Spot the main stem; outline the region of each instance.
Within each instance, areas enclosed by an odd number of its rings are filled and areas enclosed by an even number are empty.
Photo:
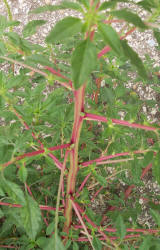
[[[66,200],[65,213],[64,215],[65,217],[64,232],[68,234],[71,225],[72,219],[72,203],[70,199],[71,196],[74,196],[75,192],[76,179],[78,170],[78,149],[80,134],[82,126],[83,121],[83,117],[82,113],[84,112],[84,104],[85,88],[85,84],[78,88],[80,89],[74,91],[74,96],[75,100],[74,105],[74,122],[72,132],[71,140],[70,159],[70,167],[67,179],[67,183]]]

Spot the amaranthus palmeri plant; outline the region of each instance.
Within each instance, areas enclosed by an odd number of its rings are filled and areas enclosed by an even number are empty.
[[[71,9],[75,11],[75,16],[68,16],[57,22],[45,39],[45,46],[32,43],[28,40],[36,32],[38,27],[45,24],[45,20],[34,20],[25,25],[21,36],[14,32],[15,27],[20,22],[13,20],[9,4],[5,1],[8,12],[8,19],[4,16],[0,16],[0,61],[2,70],[0,76],[0,114],[1,118],[0,137],[0,167],[1,171],[0,188],[1,221],[0,248],[29,249],[96,249],[159,249],[160,218],[158,197],[139,197],[133,191],[142,185],[145,175],[151,175],[160,185],[160,172],[159,123],[149,123],[147,116],[143,111],[143,107],[159,107],[159,67],[154,67],[147,54],[143,64],[139,56],[127,43],[127,36],[139,30],[142,36],[144,31],[151,29],[157,42],[157,50],[160,45],[160,36],[158,18],[160,14],[160,0],[144,0],[140,1],[124,0],[101,1],[97,0],[78,0],[76,1],[62,1],[57,5],[48,5],[42,6],[32,11],[35,15],[47,11],[51,16],[54,11]],[[140,198],[150,206],[150,213],[153,218],[155,227],[151,228],[138,224],[137,218],[142,209],[139,203]],[[153,100],[146,100],[140,97],[134,88],[126,86],[131,74],[134,85],[150,86],[157,97]],[[105,211],[100,214],[94,212],[94,202],[99,196],[106,201]],[[148,12],[146,20],[142,20],[133,8]],[[131,4],[132,11],[128,8],[118,8],[121,2]],[[119,180],[126,184],[122,191]],[[117,34],[115,23],[120,27]]]

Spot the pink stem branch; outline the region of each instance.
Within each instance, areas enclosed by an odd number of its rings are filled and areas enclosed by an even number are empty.
[[[20,121],[23,126],[24,126],[26,130],[30,130],[30,128],[26,122],[24,121],[22,116],[18,113],[14,107],[11,107],[10,109],[17,117]],[[41,148],[43,148],[43,144],[41,142],[36,136],[34,132],[32,130],[32,136],[34,139],[35,140],[40,144]]]
[[[79,197],[81,191],[84,187],[86,183],[91,175],[91,173],[87,175],[81,184],[77,192],[76,193],[76,197]]]
[[[58,169],[59,168],[61,170],[63,165],[53,154],[49,153],[48,156],[53,159],[54,162]]]
[[[19,208],[23,206],[19,204],[5,203],[7,202],[0,202],[0,205],[5,206],[14,207]],[[56,209],[56,208],[44,205],[39,205],[39,208],[42,210],[53,211],[51,210],[55,211]]]
[[[77,204],[79,203],[74,202],[74,203],[76,207],[80,212],[82,215],[83,213],[83,216],[90,225],[97,229],[100,234],[105,238],[105,240],[111,241],[109,237],[102,232],[98,226],[97,227],[95,223],[94,225],[94,222],[90,219],[89,218],[85,213],[83,209]],[[74,199],[72,196],[71,199],[72,200],[74,201]]]
[[[16,249],[15,246],[5,245],[0,245],[0,248],[5,248]]]
[[[137,229],[127,228],[126,231],[127,232],[141,233],[145,233],[144,234],[148,232],[149,233],[153,233],[154,234],[160,232],[160,230],[156,229]],[[103,230],[107,232],[115,233],[117,230],[118,229],[112,228],[104,228]],[[74,225],[74,229],[75,228],[79,229],[83,227],[80,225]]]
[[[12,164],[17,161],[18,161],[27,157],[32,157],[36,155],[42,154],[46,151],[43,149],[41,150],[40,150],[29,152],[19,156],[15,157],[14,159],[3,164],[2,163],[2,167],[6,167]],[[61,149],[68,148],[70,146],[70,142],[69,144],[58,145],[58,146],[48,148],[48,150],[53,151]]]
[[[26,189],[27,187],[28,192],[30,195],[30,197],[31,195],[33,199],[34,198],[30,188],[27,184],[26,182],[25,184]]]
[[[113,155],[103,156],[99,158],[85,162],[81,163],[82,168],[83,167],[86,167],[92,164],[93,163],[103,162],[103,161],[114,158],[122,156],[126,156],[131,154],[131,152],[124,152],[122,153],[118,153]],[[134,154],[142,154],[146,152],[146,150],[142,151],[141,150],[132,152]]]
[[[158,129],[160,129],[160,128],[157,128],[149,126],[139,124],[135,123],[131,123],[127,121],[123,120],[113,119],[111,119],[112,123],[120,125],[129,127],[142,129],[150,131],[154,131]],[[107,122],[109,121],[106,118],[106,117],[94,114],[86,113],[84,119],[89,120],[97,121],[102,122],[108,123]]]
[[[124,237],[124,239],[135,238],[142,236],[140,234],[136,234],[134,235],[128,235]],[[73,241],[83,242],[87,242],[88,240],[88,238],[79,237],[78,239],[73,239]],[[115,240],[119,238],[115,236],[114,237],[110,237],[110,240]],[[106,240],[105,237],[100,237],[99,239],[103,241]]]
[[[98,191],[97,189],[97,191],[94,195],[91,200],[92,203],[96,197],[104,187],[102,185],[99,189]]]
[[[79,211],[76,206],[74,202],[73,203],[73,199],[72,201],[71,199],[72,205],[79,220],[85,232],[90,243],[94,250],[93,244],[92,246],[92,241],[91,237],[88,232],[87,229],[87,228],[79,212]]]
[[[45,69],[46,69],[52,73],[52,74],[57,76],[65,80],[69,81],[69,85],[68,83],[60,82],[60,84],[68,89],[73,91],[72,84],[71,80],[69,79],[65,76],[58,72],[54,69],[50,67],[46,66]]]

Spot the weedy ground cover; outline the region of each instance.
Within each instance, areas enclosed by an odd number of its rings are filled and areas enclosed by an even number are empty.
[[[155,67],[146,54],[146,61],[143,63],[136,52],[128,45],[126,37],[138,28],[142,33],[147,29],[152,29],[159,49],[160,43],[159,25],[157,21],[160,13],[160,1],[122,1],[114,0],[105,2],[84,0],[70,1],[63,1],[58,5],[44,5],[32,11],[36,14],[48,11],[50,14],[54,11],[61,9],[72,9],[81,13],[82,18],[70,16],[64,18],[57,23],[46,37],[46,46],[29,42],[29,37],[35,33],[38,27],[46,23],[45,19],[30,21],[24,28],[21,36],[14,32],[14,26],[19,25],[18,21],[13,20],[8,3],[4,0],[8,11],[8,18],[0,15],[0,62],[2,67],[6,62],[10,63],[7,70],[1,70],[0,77],[0,115],[3,121],[0,130],[0,206],[1,225],[0,242],[0,248],[29,249],[136,249],[159,249],[160,242],[159,237],[160,216],[159,211],[159,196],[153,197],[147,195],[143,197],[133,196],[135,188],[143,186],[143,178],[149,174],[160,184],[159,122],[150,124],[146,115],[143,111],[143,107],[159,107],[159,68]],[[132,72],[136,73],[135,84],[149,85],[155,92],[156,99],[152,100],[145,100],[139,97],[138,93],[133,89],[126,86]],[[153,228],[144,227],[137,222],[137,218],[141,211],[140,198],[149,204],[150,213],[154,221]],[[130,2],[148,11],[148,19],[143,21],[132,9],[118,9],[118,2]],[[97,215],[93,210],[94,200],[100,196],[107,201],[105,212]],[[112,26],[115,22],[122,23],[122,29],[118,34]],[[119,192],[120,180],[125,184],[124,190]],[[14,68],[16,64],[20,66],[19,72],[15,75]]]

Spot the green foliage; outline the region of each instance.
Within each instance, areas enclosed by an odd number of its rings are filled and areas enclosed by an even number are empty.
[[[117,2],[118,1],[112,1],[114,0],[110,1],[106,1],[102,3],[99,9],[102,10],[102,11],[107,9],[108,8],[114,8],[116,6]]]
[[[133,51],[131,47],[127,44],[126,40],[122,40],[124,41],[121,41],[121,45],[122,45],[125,56],[129,59],[130,59],[131,63],[136,66],[136,67],[138,71],[139,75],[145,79],[149,78],[148,77],[145,69],[141,60],[135,51]]]
[[[25,198],[26,202],[26,203],[21,209],[21,222],[25,230],[27,235],[28,235],[29,239],[34,240],[35,240],[37,234],[40,230],[41,220],[41,213],[38,205],[36,201],[34,200],[27,194]]]
[[[18,174],[20,180],[24,183],[26,182],[28,173],[26,168],[23,164],[19,169]]]
[[[159,185],[160,183],[160,170],[159,166],[160,162],[159,152],[158,150],[157,154],[154,159],[153,164],[153,174],[158,183]]]
[[[38,7],[31,13],[51,12],[61,10],[72,10],[80,12],[81,18],[70,16],[63,19],[54,25],[45,40],[46,44],[42,46],[29,41],[29,37],[36,33],[39,26],[46,24],[44,20],[32,20],[25,26],[20,36],[13,27],[20,24],[17,20],[9,21],[7,17],[0,15],[0,62],[1,66],[0,79],[0,219],[0,245],[10,246],[16,249],[41,249],[48,250],[53,249],[84,250],[91,249],[83,227],[73,210],[70,227],[65,231],[66,222],[70,217],[64,209],[71,206],[67,199],[71,197],[79,214],[83,221],[91,238],[92,244],[95,249],[115,249],[159,249],[160,205],[154,202],[159,201],[159,195],[152,193],[143,193],[146,200],[146,205],[154,221],[157,232],[153,234],[149,231],[141,232],[144,228],[137,223],[137,219],[143,210],[139,200],[143,198],[139,189],[144,186],[142,175],[146,171],[146,177],[160,184],[159,129],[159,124],[150,124],[147,116],[143,111],[144,106],[149,110],[155,106],[159,107],[159,68],[146,54],[144,62],[122,37],[134,26],[143,30],[150,27],[159,46],[160,42],[158,29],[151,26],[146,27],[147,23],[154,23],[159,14],[159,3],[155,0],[134,1],[124,0],[105,1],[99,5],[97,0],[90,6],[91,0],[79,0],[75,1],[62,1],[56,5],[47,5]],[[119,3],[130,3],[150,12],[149,19],[143,22],[136,11],[133,12],[129,5],[127,9],[117,9]],[[139,97],[138,89],[139,85],[143,88],[151,87],[155,95],[155,100],[145,100]],[[59,219],[57,233],[55,233],[55,210],[59,185],[62,190],[58,211]],[[124,30],[118,34],[112,23],[116,19],[126,23]],[[58,184],[66,150],[69,154],[67,160],[62,183]],[[156,131],[143,130],[139,128],[133,128],[139,124],[154,127]],[[106,235],[114,240],[100,240]],[[91,121],[85,117],[90,115],[96,121]],[[129,238],[133,234],[140,234],[140,237]],[[132,186],[133,188],[126,199],[127,192]],[[128,82],[132,82],[133,86],[128,87]],[[70,144],[65,148],[61,148],[64,144]],[[85,94],[81,92],[85,85]],[[15,73],[16,65],[20,65]],[[85,176],[89,179],[84,183]],[[109,52],[104,50],[109,46]],[[84,212],[79,209],[78,205],[82,208]],[[138,75],[134,74],[136,68]],[[78,172],[74,169],[78,166]],[[135,231],[140,228],[140,232]]]
[[[128,9],[121,9],[121,10],[109,12],[111,13],[111,15],[118,17],[120,19],[122,19],[128,22],[129,23],[131,23],[136,26],[142,29],[148,28],[146,26],[139,16],[134,13],[131,13],[133,12],[126,10]]]
[[[150,212],[157,225],[160,226],[160,216],[159,212],[156,211],[152,209],[150,209]]]
[[[67,17],[58,22],[47,37],[46,40],[46,42],[50,43],[54,43],[57,42],[62,41],[80,32],[82,25],[81,20],[79,18],[71,17]]]
[[[152,8],[157,8],[158,6],[157,7],[158,1],[152,0],[142,0],[143,1],[139,1],[137,4],[142,7],[146,10],[150,12],[152,12]]]
[[[89,0],[76,0],[87,8],[85,9],[89,9]]]
[[[81,85],[85,83],[91,73],[95,68],[96,64],[96,49],[93,43],[87,39],[87,40],[82,41],[75,49],[72,55],[71,61],[72,67],[72,74],[74,85],[74,86],[77,90]]]
[[[123,219],[121,215],[119,215],[116,220],[116,224],[117,234],[120,238],[122,240],[126,234],[126,229]]]
[[[100,250],[102,249],[102,244],[100,240],[98,238],[94,237],[93,240],[93,245],[95,249]]]
[[[34,34],[35,32],[36,34],[37,28],[38,27],[45,24],[47,22],[44,20],[33,20],[31,21],[25,26],[23,30],[23,34],[24,38],[28,37]]]
[[[160,32],[158,30],[154,30],[154,35],[156,39],[159,46],[160,46]]]
[[[83,8],[77,3],[70,1],[62,1],[60,5],[48,5],[42,6],[37,8],[30,12],[33,13],[37,14],[42,13],[47,11],[51,12],[59,10],[68,9],[77,10],[75,11],[83,12]]]
[[[111,26],[103,24],[104,23],[100,23],[98,29],[99,27],[99,30],[104,40],[113,50],[116,54],[118,56],[122,55],[121,54],[121,45],[120,40],[117,33],[116,32]]]

